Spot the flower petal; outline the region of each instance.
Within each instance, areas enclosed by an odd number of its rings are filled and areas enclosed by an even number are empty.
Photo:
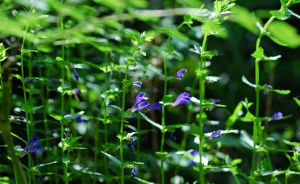
[[[181,69],[177,72],[176,77],[179,79],[183,78],[185,72],[187,72],[187,69],[183,68]]]
[[[181,104],[185,104],[188,105],[190,101],[190,97],[188,92],[183,92],[183,93],[179,95],[175,101],[175,102],[172,103],[173,108],[174,107]]]

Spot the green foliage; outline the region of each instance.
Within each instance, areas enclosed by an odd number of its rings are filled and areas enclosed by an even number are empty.
[[[158,183],[251,183],[298,183],[300,174],[299,139],[299,105],[299,58],[296,50],[300,45],[300,39],[298,27],[300,17],[295,6],[300,0],[257,1],[207,0],[148,1],[144,0],[66,0],[62,1],[48,0],[33,1],[23,0],[12,1],[6,0],[0,4],[0,100],[0,129],[4,139],[0,141],[3,149],[0,167],[0,183],[24,183],[20,177],[24,168],[29,183],[143,183],[147,184]],[[176,98],[184,92],[189,93],[179,106],[173,107]],[[37,136],[40,141],[42,155],[36,156],[39,144],[29,145]],[[177,72],[181,69],[187,69],[182,78]],[[135,97],[142,92],[146,94],[142,100]],[[23,157],[24,151],[32,152]],[[289,94],[293,94],[294,105]],[[133,113],[133,108],[141,108]],[[284,157],[289,162],[281,162]]]
[[[297,29],[289,24],[285,22],[279,21],[275,21],[271,23],[269,29],[270,34],[275,37],[278,41],[292,48],[295,48],[300,46],[300,37],[298,33],[297,35]]]

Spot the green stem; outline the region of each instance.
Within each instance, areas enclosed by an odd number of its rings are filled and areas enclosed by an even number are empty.
[[[137,160],[140,161],[140,149],[141,135],[140,130],[141,132],[141,119],[140,114],[138,114],[137,121],[137,130],[138,134],[137,145],[137,154],[138,152],[137,156]]]
[[[22,81],[23,95],[24,99],[24,103],[27,104],[27,98],[26,91],[25,80],[24,63],[24,54],[23,56],[24,51],[24,47],[26,39],[26,34],[28,29],[28,25],[26,25],[25,30],[25,35],[22,40],[21,51],[21,69]],[[29,116],[27,111],[25,111],[26,125],[27,141],[30,141],[31,137],[30,129]],[[31,184],[31,178],[32,174],[31,173],[31,169],[32,165],[31,156],[28,156],[28,180],[29,184]]]
[[[25,175],[21,166],[21,164],[18,157],[15,152],[13,141],[11,134],[11,127],[9,122],[9,118],[11,102],[11,79],[8,73],[7,74],[6,73],[7,77],[3,82],[1,88],[2,86],[2,96],[0,110],[0,131],[2,132],[2,136],[6,145],[7,145],[8,150],[11,157],[11,161],[13,165],[13,167],[15,178],[17,184],[27,184],[26,176]],[[10,71],[5,71],[8,72]]]
[[[104,125],[105,132],[104,139],[104,144],[107,145],[108,141],[108,132],[107,115],[107,107],[106,102],[107,104],[107,99],[105,96],[104,103],[104,123],[103,121]],[[108,80],[108,76],[106,75],[108,75],[107,71],[108,73],[108,54],[109,53],[105,52],[105,91],[107,91],[109,87]],[[105,176],[109,175],[108,174],[108,161],[106,155],[104,158]],[[107,183],[109,183],[108,181]]]
[[[64,115],[64,90],[65,82],[64,78],[65,72],[64,65],[62,62],[61,67],[61,90],[62,88],[61,97],[61,110],[60,114],[62,118],[61,118],[62,120],[60,122],[61,127],[60,128],[61,138],[61,142],[63,145],[64,139],[64,123],[63,119]],[[67,165],[68,164],[64,164],[64,169],[65,183],[69,182],[68,181],[67,166]],[[63,45],[61,47],[61,54],[63,61],[65,58],[65,49]],[[64,28],[63,20],[63,16],[61,16],[60,19],[60,27],[62,31]],[[62,149],[61,156],[61,157],[63,163],[64,155],[64,149]],[[63,0],[62,1],[63,3]]]
[[[201,76],[200,80],[199,81],[199,96],[200,100],[199,111],[199,141],[200,139],[199,148],[199,183],[201,184],[205,184],[204,169],[202,162],[203,148],[204,142],[203,123],[203,118],[202,118],[204,110],[202,106],[203,101],[205,97],[205,77]],[[205,70],[205,57],[201,54],[200,59],[200,71]],[[207,42],[207,38],[208,36],[206,33],[203,38],[202,47],[201,53],[202,53],[205,52]]]
[[[250,177],[251,179],[250,184],[253,184],[255,180],[254,172],[255,172],[256,159],[257,151],[256,147],[258,140],[257,141],[258,136],[257,135],[259,130],[258,127],[261,127],[261,121],[258,121],[259,114],[260,98],[260,89],[258,88],[256,88],[256,97],[255,114],[256,118],[253,124],[253,142],[252,161],[251,166]],[[273,16],[269,18],[269,19],[264,26],[259,35],[256,42],[256,50],[258,50],[259,49],[262,37],[271,23],[275,20],[275,17]],[[259,64],[260,60],[258,57],[255,61],[255,82],[256,86],[259,86],[260,77],[259,74]],[[291,1],[289,0],[286,5],[287,6],[281,6],[280,10],[283,10],[288,7],[291,6]],[[261,132],[260,135],[262,135]]]
[[[124,124],[125,105],[125,100],[127,88],[127,85],[124,83],[127,81],[128,75],[129,63],[127,63],[125,74],[125,77],[123,83],[122,100],[122,105],[121,120],[120,133],[122,136]],[[124,167],[123,150],[123,140],[120,140],[120,159],[121,163],[120,167],[121,175],[121,184],[124,184]]]
[[[164,84],[163,99],[164,103],[166,101],[167,89],[168,74],[167,73],[167,55],[166,52],[163,59],[164,75]],[[160,151],[163,152],[164,148],[165,137],[165,133],[166,133],[164,129],[165,127],[165,106],[163,103],[162,108],[162,117],[161,121],[163,129],[161,133],[162,133],[161,144]],[[161,168],[160,166],[161,172],[161,184],[163,184],[165,183],[164,166],[164,159],[165,158],[161,157]],[[169,42],[171,38],[171,36],[169,36],[166,42],[166,48],[169,44]],[[184,22],[182,22],[177,28],[178,31],[184,24]]]
[[[250,183],[253,184],[255,180],[255,176],[254,176],[256,161],[257,150],[256,146],[258,141],[258,131],[260,130],[257,128],[261,126],[261,121],[258,120],[259,115],[260,97],[260,90],[261,89],[257,88],[255,90],[256,95],[255,106],[255,116],[256,118],[254,122],[253,123],[253,145],[252,156],[251,169],[250,176],[251,180]],[[266,23],[260,33],[256,42],[256,50],[258,50],[259,49],[262,37],[266,31],[266,30],[271,23],[275,18],[273,15]],[[256,86],[259,86],[260,80],[260,70],[259,66],[260,60],[258,57],[255,61],[255,82]]]

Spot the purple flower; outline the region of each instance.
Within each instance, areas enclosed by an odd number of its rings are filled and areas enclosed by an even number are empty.
[[[271,89],[272,89],[272,86],[267,84],[265,84],[264,87]],[[268,95],[270,92],[267,90],[265,90],[263,91],[264,95]]]
[[[155,102],[153,103],[149,106],[147,110],[149,111],[154,110],[161,110],[162,106],[163,105],[159,102]]]
[[[35,137],[31,139],[26,146],[22,153],[23,155],[24,156],[28,154],[28,153],[32,153],[36,152],[37,154],[42,155],[42,148],[39,142],[40,139],[37,137]]]
[[[204,133],[207,133],[209,131],[208,126],[209,125],[204,125],[203,127]]]
[[[84,123],[85,120],[80,116],[79,116],[75,118],[75,121],[78,123]]]
[[[74,88],[72,91],[73,94],[76,95],[80,94],[80,90],[78,88]]]
[[[209,139],[220,137],[221,138],[222,137],[221,132],[221,130],[216,130],[218,131],[213,131],[210,136]]]
[[[199,154],[199,150],[195,149],[190,153],[192,157],[194,157]],[[191,166],[191,167],[195,165],[195,163],[193,159],[192,158],[189,162],[189,166]]]
[[[143,100],[147,100],[149,98],[147,98],[145,93],[141,92],[143,93],[139,93],[136,97],[135,103],[133,107],[131,109],[132,112],[146,108],[148,105],[149,107],[149,103],[147,101],[143,101]]]
[[[181,69],[177,72],[176,77],[179,79],[183,78],[185,72],[187,72],[187,69],[183,68],[184,69]]]
[[[128,144],[127,144],[130,151],[133,152],[134,150],[134,140],[135,139],[131,138]]]
[[[134,106],[134,107],[131,108],[131,111],[134,112],[145,108],[150,105],[149,104],[147,101],[144,101],[140,103],[139,104]]]
[[[135,81],[134,83],[133,81],[133,86],[137,89],[139,89],[141,87],[142,83],[141,81]]]
[[[73,67],[73,74],[76,80],[79,81],[79,75],[74,66]]]
[[[131,177],[136,177],[138,175],[138,171],[136,167],[134,166],[131,171]]]
[[[191,167],[195,165],[194,161],[191,159],[189,162],[189,166]]]
[[[147,100],[149,98],[147,98],[145,93],[143,92],[139,93],[136,97],[135,103],[134,106],[135,106],[143,100]]]
[[[194,149],[191,153],[192,156],[194,156],[198,155],[199,151],[200,150]]]
[[[175,102],[172,103],[173,108],[174,107],[181,104],[185,104],[188,105],[190,101],[190,97],[188,92],[183,92],[183,93],[179,95],[175,101]]]
[[[78,88],[74,88],[72,91],[73,94],[76,100],[79,101],[80,100],[78,96],[80,94],[80,90]]]
[[[222,101],[219,99],[213,99],[212,104],[211,108],[210,106],[210,110],[211,112],[214,108],[214,105]]]
[[[212,104],[215,104],[221,102],[221,100],[219,99],[213,99]]]
[[[284,115],[280,112],[276,112],[276,114],[275,112],[271,118],[269,118],[269,121],[275,120],[280,118]]]

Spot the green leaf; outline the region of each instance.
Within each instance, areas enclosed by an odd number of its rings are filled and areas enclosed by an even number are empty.
[[[293,4],[295,4],[300,3],[300,0],[291,0],[290,2]]]
[[[212,21],[208,21],[210,22],[207,22],[203,25],[202,30],[203,34],[213,35],[217,37],[224,38],[224,39],[227,38],[227,32],[225,28],[221,25],[216,23],[217,22]]]
[[[297,98],[295,97],[293,98],[297,105],[300,107],[300,100]]]
[[[163,127],[159,124],[151,120],[151,119],[141,112],[138,113],[148,122],[154,126],[161,130],[163,130]]]
[[[256,118],[253,114],[248,111],[247,112],[244,117],[241,117],[240,120],[244,122],[252,122],[256,120]]]
[[[62,121],[63,117],[60,115],[52,113],[48,114],[53,118],[58,121]]]
[[[284,20],[288,19],[291,15],[291,12],[286,9],[282,10],[270,11],[271,14],[276,18],[280,20]]]
[[[252,15],[247,8],[246,8],[239,6],[236,5],[236,6],[232,8],[232,14],[230,14],[230,20],[237,23],[246,29],[254,33],[259,33],[259,30],[256,25],[255,22],[259,22],[256,17],[253,17]]]
[[[290,90],[282,90],[269,88],[265,86],[259,86],[261,85],[255,86],[257,85],[250,83],[243,75],[242,77],[242,81],[249,86],[254,88],[258,88],[260,90],[264,90],[277,93],[279,94],[286,95],[290,94]]]
[[[286,6],[287,2],[287,0],[280,0],[281,5],[284,7]]]
[[[35,106],[33,107],[32,105],[28,104],[23,104],[22,106],[22,110],[25,112],[29,113],[30,112],[35,112],[40,109],[43,108],[44,105],[39,106]]]
[[[281,55],[274,56],[268,57],[264,55],[264,49],[260,47],[259,47],[251,56],[255,58],[256,59],[261,60],[265,60],[274,61],[279,59],[280,57],[281,59]]]
[[[139,132],[134,132],[128,133],[125,131],[121,133],[118,133],[117,137],[118,137],[120,141],[123,140],[130,140],[133,136],[134,135],[138,133]]]
[[[138,183],[143,184],[155,184],[155,183],[147,181],[137,177],[134,177],[134,180],[137,180]]]
[[[0,183],[3,184],[9,184],[10,182],[10,178],[6,176],[2,177],[0,177]]]
[[[101,153],[108,157],[111,161],[117,165],[119,165],[120,167],[121,163],[116,157],[115,157],[103,151],[101,151]]]
[[[226,129],[231,129],[231,128],[235,123],[239,116],[240,111],[241,113],[242,107],[243,107],[242,102],[239,102],[231,116],[227,119],[226,124]]]
[[[4,43],[0,43],[0,63],[4,60],[6,59],[6,50],[3,44]],[[0,67],[1,69],[1,65]]]
[[[185,35],[180,32],[176,29],[169,27],[162,27],[164,28],[159,28],[158,31],[167,35],[172,36],[182,41],[183,42],[187,43],[189,40],[189,38]]]
[[[173,132],[176,130],[174,129],[180,128],[186,125],[182,124],[171,124],[173,125],[168,125],[166,126],[166,130],[169,132]]]
[[[241,163],[242,163],[243,160],[239,158],[237,159],[231,160],[233,161],[229,164],[232,166],[235,166]]]
[[[285,22],[281,21],[274,21],[270,24],[269,29],[269,31],[272,36],[273,36],[281,42],[287,45],[288,47],[295,48],[300,46],[300,35],[298,34],[297,33],[297,29],[289,24]]]
[[[80,137],[67,137],[61,140],[63,141],[59,143],[59,147],[63,149],[64,151],[66,150],[70,151],[74,149],[76,149],[77,141],[82,137],[78,136]]]
[[[265,35],[271,39],[273,41],[279,45],[287,47],[285,46],[289,46],[287,44],[279,40],[279,39],[272,35],[268,32],[264,32],[264,36]]]
[[[168,156],[168,152],[156,152],[155,154],[161,158],[167,158]]]

